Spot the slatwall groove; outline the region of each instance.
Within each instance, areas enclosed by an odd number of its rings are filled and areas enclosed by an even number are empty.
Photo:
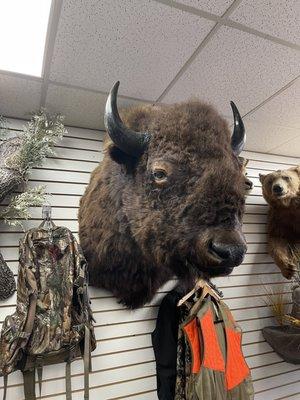
[[[290,292],[285,280],[267,253],[267,241],[266,228],[268,206],[262,197],[259,173],[265,174],[273,170],[288,168],[300,163],[299,158],[275,156],[267,154],[244,152],[244,156],[250,160],[247,168],[248,176],[253,182],[254,186],[246,201],[246,210],[244,218],[244,230],[248,245],[248,252],[242,265],[234,270],[230,278],[216,278],[216,283],[223,292],[236,320],[243,329],[243,347],[247,361],[251,367],[258,400],[274,400],[274,389],[277,379],[286,379],[287,390],[282,394],[276,392],[276,399],[295,398],[300,390],[292,377],[300,370],[293,365],[285,363],[271,348],[265,341],[260,330],[264,326],[274,324],[274,320],[269,309],[264,302],[264,285],[273,287],[276,292],[284,294],[286,306],[291,307]],[[113,400],[124,399],[157,400],[155,389],[155,370],[154,355],[151,346],[151,333],[154,328],[159,304],[166,293],[177,284],[174,279],[160,289],[151,303],[133,312],[127,310],[114,299],[110,292],[91,287],[90,291],[94,313],[96,320],[95,329],[98,345],[92,357],[95,371],[91,374],[91,400]],[[45,185],[48,193],[52,193],[48,198],[53,207],[52,212],[57,224],[67,225],[78,238],[77,216],[80,198],[89,180],[90,173],[102,159],[103,132],[69,127],[64,139],[56,146],[56,154],[48,158],[43,165],[32,171],[28,185],[30,187]],[[16,276],[17,273],[18,243],[24,232],[18,227],[8,227],[0,222],[0,248]],[[45,367],[42,398],[64,400],[64,365]],[[83,400],[83,373],[81,360],[76,360],[72,365],[72,390],[74,400]],[[9,382],[8,399],[23,399],[21,379],[21,375],[17,373],[10,376]],[[16,295],[0,304],[0,321],[15,309]],[[33,218],[24,224],[26,229],[36,226],[41,222],[41,207],[31,208]],[[9,119],[11,136],[21,132],[24,121]],[[3,390],[3,382],[0,378],[0,397]],[[52,385],[55,380],[58,384]]]
[[[280,373],[269,376],[268,378],[271,378],[279,376],[285,375],[284,371],[283,373]],[[253,381],[257,382],[266,379],[264,378],[260,378],[253,380]],[[300,368],[294,368],[296,369],[292,370],[293,371],[300,371]]]
[[[273,386],[272,389],[280,388],[284,386],[287,386],[292,384],[299,383],[299,379],[294,380],[296,381],[285,383],[283,383],[279,386]],[[256,392],[257,394],[262,393],[270,389],[266,389],[264,390],[258,391]]]
[[[155,392],[153,391],[155,390],[151,390],[149,391],[141,392],[134,395],[130,396],[130,398],[135,398],[136,400],[137,396],[139,396],[143,395],[143,396],[147,395],[147,394]],[[108,400],[118,400],[125,399],[129,400],[130,399],[126,396],[127,397],[122,396],[120,397],[115,397]],[[143,397],[143,400],[146,400],[145,397]]]
[[[300,396],[300,391],[298,392],[293,394],[293,395],[281,397],[279,398],[274,399],[276,400],[287,400],[291,399],[296,400],[299,400]],[[298,396],[297,399],[294,397],[297,396]]]

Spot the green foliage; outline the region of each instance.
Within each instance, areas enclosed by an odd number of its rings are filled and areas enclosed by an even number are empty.
[[[29,123],[24,127],[24,131],[21,136],[22,142],[19,151],[10,158],[10,165],[25,174],[30,168],[41,165],[45,157],[49,156],[54,154],[53,147],[57,141],[61,139],[66,131],[63,124],[63,117],[60,115],[51,115],[46,113],[45,109],[42,109],[34,115]]]
[[[37,207],[42,206],[45,201],[45,186],[40,186],[35,188],[28,190],[21,194],[14,197],[8,206],[7,206],[2,210],[0,210],[0,219],[2,219],[8,224],[14,226],[22,226],[22,220],[26,220],[30,218],[29,207]]]

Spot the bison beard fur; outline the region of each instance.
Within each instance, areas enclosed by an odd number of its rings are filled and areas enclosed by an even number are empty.
[[[222,230],[229,231],[241,223],[244,206],[244,178],[238,157],[233,153],[230,141],[231,134],[227,122],[209,105],[195,100],[179,104],[155,106],[147,105],[125,110],[122,115],[123,122],[134,131],[151,132],[151,138],[145,151],[137,158],[125,153],[106,136],[104,159],[93,172],[88,186],[81,200],[79,213],[80,241],[89,265],[90,285],[108,289],[128,308],[137,308],[150,301],[159,288],[175,274],[187,287],[192,285],[193,279],[198,276],[227,275],[233,268],[214,264],[207,253],[210,237]],[[154,173],[156,167],[168,172],[166,181],[155,180]]]

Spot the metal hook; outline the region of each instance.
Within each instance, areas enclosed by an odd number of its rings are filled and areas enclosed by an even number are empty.
[[[51,219],[52,210],[51,205],[47,205],[45,203],[42,207],[42,219],[48,221],[52,220]]]

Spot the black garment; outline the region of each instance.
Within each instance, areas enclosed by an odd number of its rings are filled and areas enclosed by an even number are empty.
[[[157,392],[159,400],[174,400],[175,395],[177,356],[177,347],[179,318],[179,311],[177,304],[183,294],[175,289],[164,297],[159,309],[156,327],[152,334],[152,342],[155,354],[157,375]]]

